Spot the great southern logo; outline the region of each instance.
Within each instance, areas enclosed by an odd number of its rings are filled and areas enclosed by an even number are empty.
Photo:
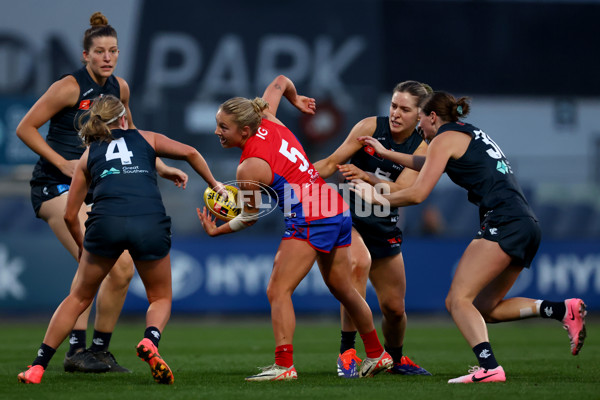
[[[121,172],[113,167],[112,166],[109,170],[105,170],[101,173],[100,177],[103,178],[109,175],[118,174],[122,173]]]

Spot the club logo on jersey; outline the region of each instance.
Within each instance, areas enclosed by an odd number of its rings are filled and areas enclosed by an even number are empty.
[[[82,100],[79,105],[78,109],[83,110],[88,110],[90,107],[92,103],[92,100],[88,100],[90,99],[86,100]]]
[[[383,159],[379,154],[375,152],[375,150],[372,146],[368,146],[368,145],[363,148],[366,153],[375,158],[378,160],[383,160]]]
[[[499,160],[497,163],[496,169],[503,174],[506,174],[510,172],[510,170],[508,166],[504,161],[505,160]]]

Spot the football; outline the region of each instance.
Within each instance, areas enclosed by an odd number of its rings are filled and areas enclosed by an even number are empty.
[[[238,188],[231,185],[224,185],[229,194],[229,198],[225,201],[223,196],[214,191],[211,187],[207,187],[204,193],[204,202],[210,213],[221,220],[228,221],[240,214],[241,209],[237,207],[237,201]]]

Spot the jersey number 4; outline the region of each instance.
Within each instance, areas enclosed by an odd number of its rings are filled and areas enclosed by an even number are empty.
[[[129,150],[125,141],[124,138],[119,138],[111,141],[108,145],[107,150],[105,156],[107,161],[115,159],[120,159],[123,166],[131,164],[131,157],[133,157],[133,153]]]

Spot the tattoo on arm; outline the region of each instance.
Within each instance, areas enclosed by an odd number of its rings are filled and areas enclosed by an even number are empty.
[[[282,87],[278,84],[277,83],[273,86],[277,89],[280,90],[282,90]]]

